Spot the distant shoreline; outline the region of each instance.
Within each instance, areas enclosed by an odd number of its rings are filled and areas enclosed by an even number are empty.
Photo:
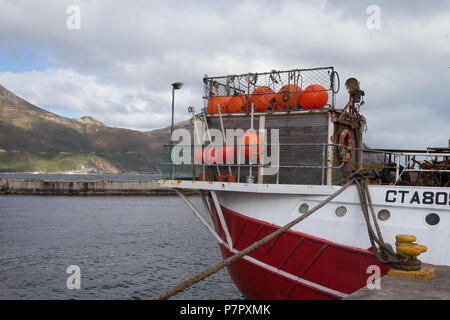
[[[0,169],[0,175],[5,174],[32,174],[53,175],[70,175],[74,174],[81,175],[157,175],[162,173],[148,172],[124,172],[120,173],[108,172],[78,172],[74,171],[60,172],[30,172],[8,171],[1,171]]]
[[[73,172],[59,173],[51,173],[29,172],[0,172],[0,178],[22,178],[20,179],[29,178],[39,178],[46,179],[50,178],[59,179],[86,179],[90,180],[97,179],[106,179],[119,180],[129,179],[136,180],[157,180],[161,178],[163,174],[157,173],[77,173]]]

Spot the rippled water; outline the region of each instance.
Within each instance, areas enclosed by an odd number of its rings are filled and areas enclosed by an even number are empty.
[[[9,195],[0,197],[0,299],[149,299],[221,260],[220,252],[215,240],[179,198],[172,196],[134,197],[130,196],[121,197],[26,196]],[[172,299],[243,299],[241,295],[224,269],[176,296]],[[69,290],[65,284],[69,275],[66,270],[69,265],[79,265],[81,272],[81,289]],[[195,196],[192,200],[197,207],[201,207],[201,200]]]

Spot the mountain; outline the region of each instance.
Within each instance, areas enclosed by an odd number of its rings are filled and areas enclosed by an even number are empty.
[[[105,172],[113,173],[150,172],[155,173],[160,172],[163,159],[163,145],[169,141],[170,127],[146,132],[127,129],[110,127],[91,117],[87,116],[77,119],[69,119],[47,111],[26,101],[0,85],[0,171],[17,172]],[[190,127],[190,120],[177,123],[176,127]]]

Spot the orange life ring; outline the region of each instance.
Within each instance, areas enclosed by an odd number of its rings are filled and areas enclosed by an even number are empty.
[[[343,157],[345,162],[346,161],[350,160],[351,156],[351,150],[350,150],[353,146],[352,135],[351,131],[347,129],[343,129],[340,134],[339,136],[338,143],[338,147],[339,155],[342,160]],[[344,142],[347,140],[347,143]],[[345,153],[345,157],[344,159],[344,155]]]

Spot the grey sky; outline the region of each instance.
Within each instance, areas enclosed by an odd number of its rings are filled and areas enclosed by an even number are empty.
[[[204,74],[217,75],[333,65],[339,73],[342,82],[353,76],[359,79],[366,94],[366,103],[362,110],[368,121],[367,143],[374,147],[407,148],[446,145],[450,134],[450,89],[450,4],[443,1],[225,1],[74,1],[17,1],[0,0],[0,57],[5,60],[0,69],[0,83],[37,105],[92,116],[109,125],[147,130],[168,125],[170,121],[170,83],[180,80],[186,84],[176,95],[176,120],[186,119],[188,105],[202,106],[202,78]],[[81,30],[66,29],[67,7],[73,3],[81,9]],[[381,30],[369,30],[365,24],[370,15],[365,10],[372,4],[379,6],[381,15]],[[337,101],[342,107],[348,96],[341,89]],[[26,61],[26,67],[13,69],[14,61]]]

